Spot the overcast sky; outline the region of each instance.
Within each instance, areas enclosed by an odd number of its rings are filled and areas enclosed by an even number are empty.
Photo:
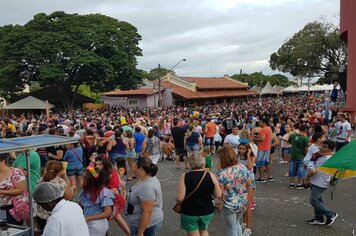
[[[32,19],[33,15],[42,12],[49,13],[60,10],[69,13],[78,13],[82,14],[95,13],[105,14],[130,23],[137,27],[142,39],[140,46],[143,50],[143,57],[138,57],[138,67],[147,71],[156,67],[158,63],[169,69],[184,57],[188,60],[179,64],[175,69],[177,75],[194,76],[221,76],[225,74],[231,75],[239,73],[240,69],[247,73],[262,71],[267,74],[276,73],[270,70],[268,62],[269,56],[281,46],[285,40],[301,29],[306,23],[324,18],[337,22],[339,11],[339,0],[178,0],[62,0],[58,1],[50,0],[0,0],[0,25],[11,24],[23,24]]]

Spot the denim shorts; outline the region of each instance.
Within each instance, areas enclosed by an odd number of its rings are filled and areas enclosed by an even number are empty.
[[[210,146],[214,145],[214,137],[205,137],[205,144],[206,146]]]
[[[183,229],[188,232],[191,232],[199,230],[199,231],[208,229],[208,226],[213,216],[213,214],[206,215],[200,216],[195,216],[185,215],[181,213],[180,215],[181,227]]]
[[[75,176],[73,175],[78,176],[82,176],[83,174],[83,169],[81,168],[79,169],[68,169],[66,170],[67,176]]]
[[[155,225],[151,226],[147,228],[146,229],[144,232],[144,236],[154,236],[160,229],[162,225],[163,220],[162,222],[161,220],[161,222]],[[136,236],[137,233],[139,228],[137,227],[139,226],[130,225],[130,229],[131,233],[132,236]]]
[[[126,154],[118,154],[117,153],[110,155],[110,157],[111,163],[115,163],[115,160],[119,158],[122,158],[126,160],[127,162],[128,158],[128,155]]]
[[[186,145],[186,150],[189,151],[199,151],[200,147],[199,144],[196,144],[192,146]]]
[[[130,150],[132,151],[127,151],[127,154],[128,158],[136,158],[136,154],[135,150]]]
[[[281,151],[282,153],[287,155],[291,153],[291,147],[287,148],[281,148]]]
[[[270,150],[266,151],[258,151],[256,163],[257,168],[258,167],[269,166],[270,164]]]
[[[305,177],[306,175],[306,170],[304,168],[304,164],[302,160],[290,160],[289,167],[289,176],[292,177],[297,177],[295,176],[301,177]]]

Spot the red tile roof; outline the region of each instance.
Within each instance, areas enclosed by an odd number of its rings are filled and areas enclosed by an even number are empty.
[[[233,97],[237,97],[253,95],[259,94],[253,91],[245,90],[231,90],[209,91],[193,91],[177,85],[167,81],[162,81],[162,85],[167,88],[172,88],[172,93],[177,96],[181,97],[185,99],[201,99],[218,98]]]
[[[179,78],[189,82],[196,82],[197,89],[219,89],[230,88],[228,89],[235,88],[246,88],[249,86],[237,81],[233,81],[229,79],[223,77],[219,78],[209,77],[179,77]]]
[[[140,89],[130,90],[122,90],[116,89],[116,90],[104,93],[105,96],[122,96],[139,95],[149,95],[154,93],[154,89],[152,88],[138,88]]]

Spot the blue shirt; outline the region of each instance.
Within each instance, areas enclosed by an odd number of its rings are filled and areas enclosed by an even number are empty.
[[[89,216],[99,214],[103,212],[104,212],[104,208],[107,206],[113,206],[114,204],[114,199],[115,197],[111,190],[107,189],[109,188],[104,187],[101,191],[97,198],[94,202],[91,200],[90,193],[88,193],[82,190],[79,197],[80,204],[83,206],[83,210],[84,216]]]
[[[73,148],[69,150],[66,151],[64,156],[63,159],[63,160],[68,162],[68,164],[67,169],[71,170],[75,169],[79,169],[83,168],[83,164],[82,163],[83,161],[82,157],[83,155],[83,151],[82,147],[78,146],[80,147]]]
[[[133,135],[135,139],[136,144],[135,147],[135,152],[137,153],[142,152],[142,144],[145,138],[145,135],[139,132],[137,133],[136,131]]]
[[[195,132],[192,132],[190,136],[188,137],[186,141],[186,145],[191,146],[195,146],[193,145],[199,144],[199,137],[200,137],[199,133]]]

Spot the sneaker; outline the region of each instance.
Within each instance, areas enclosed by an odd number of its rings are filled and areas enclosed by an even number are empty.
[[[252,234],[251,229],[247,228],[243,231],[243,234],[241,235],[246,236],[250,236]]]
[[[302,184],[298,184],[296,187],[296,189],[300,189],[298,190],[304,189],[304,186]]]
[[[266,179],[270,182],[274,182],[274,178],[272,177]]]
[[[241,228],[243,232],[246,228],[246,223],[241,223]]]
[[[326,222],[325,223],[326,226],[328,226],[334,223],[335,220],[338,216],[338,214],[334,212],[333,215],[333,217],[331,218],[327,218]]]
[[[280,160],[279,162],[280,164],[284,164],[286,162],[284,160]]]
[[[259,179],[254,180],[257,182],[265,183],[266,181],[266,179],[259,178]]]
[[[315,219],[307,220],[307,224],[314,225],[325,225],[325,221],[322,219],[317,219],[313,218]]]
[[[290,183],[289,188],[294,189],[295,188],[295,184],[294,183]]]

